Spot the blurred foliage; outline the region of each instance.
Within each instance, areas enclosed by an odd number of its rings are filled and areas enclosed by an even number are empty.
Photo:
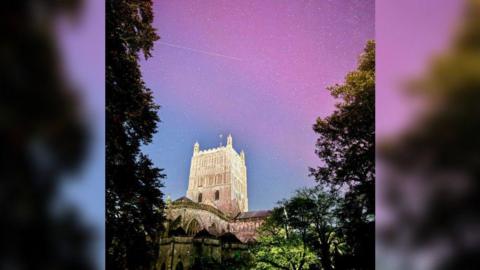
[[[91,247],[92,234],[85,226],[78,213],[78,209],[66,204],[59,205],[59,192],[65,179],[65,175],[72,175],[83,163],[88,142],[88,132],[77,93],[65,76],[55,31],[59,18],[68,15],[76,15],[81,1],[11,1],[2,6],[0,17],[2,37],[0,44],[0,172],[0,212],[2,212],[0,237],[1,241],[0,269],[93,269]]]
[[[403,250],[408,250],[412,253],[429,252],[435,269],[478,269],[480,265],[480,242],[478,238],[480,223],[480,205],[478,200],[480,172],[480,142],[477,135],[480,130],[480,21],[480,0],[470,0],[466,2],[462,26],[459,28],[451,47],[441,55],[437,56],[431,64],[426,74],[410,83],[408,92],[420,97],[426,105],[426,109],[417,117],[411,127],[396,138],[382,144],[379,155],[385,167],[385,191],[381,194],[385,199],[389,213],[394,220],[387,228],[380,228],[379,234],[382,242]]]
[[[159,119],[157,115],[158,107],[154,102],[151,90],[145,86],[138,63],[140,55],[149,57],[155,40],[159,39],[151,25],[153,20],[152,0],[106,0],[106,44],[107,48],[106,65],[106,219],[107,269],[146,269],[154,265],[158,252],[158,238],[161,232],[163,220],[163,195],[160,189],[163,185],[162,180],[165,176],[160,169],[154,167],[152,162],[140,149],[142,145],[150,143],[156,130]]]
[[[318,135],[316,153],[322,162],[321,166],[310,169],[311,175],[314,176],[320,186],[328,189],[340,199],[340,206],[337,215],[341,233],[345,238],[348,248],[342,269],[372,269],[374,264],[374,244],[375,228],[374,224],[375,206],[375,78],[375,41],[368,41],[360,58],[357,69],[347,74],[344,83],[328,88],[332,95],[339,100],[334,111],[329,117],[319,118],[313,128]]]

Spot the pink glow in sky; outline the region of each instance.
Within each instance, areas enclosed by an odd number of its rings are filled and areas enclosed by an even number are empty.
[[[347,72],[355,68],[357,59],[368,39],[374,39],[374,0],[362,1],[354,0],[331,1],[155,1],[155,25],[161,38],[156,44],[152,58],[142,64],[142,71],[148,86],[154,91],[157,102],[162,106],[160,113],[163,123],[150,152],[159,165],[166,168],[172,184],[167,181],[167,192],[180,195],[186,183],[191,147],[196,139],[208,147],[218,145],[218,134],[231,132],[238,147],[246,150],[249,173],[249,183],[265,187],[275,181],[280,184],[268,200],[257,205],[262,207],[286,196],[296,188],[313,182],[307,176],[309,167],[320,163],[314,154],[315,135],[311,128],[317,116],[326,116],[333,111],[334,101],[326,90],[327,86],[342,82]],[[286,170],[283,175],[274,174],[278,170]],[[174,181],[185,183],[179,187]]]
[[[394,135],[410,123],[420,105],[406,96],[403,88],[407,81],[421,75],[428,67],[430,60],[435,54],[439,54],[448,47],[456,27],[464,0],[405,0],[401,1],[387,0],[385,1],[377,1],[376,10],[377,62],[376,115],[376,132],[378,137]]]
[[[421,104],[414,98],[407,95],[404,88],[405,83],[414,78],[420,76],[430,68],[430,60],[436,55],[440,54],[448,48],[460,20],[464,1],[454,0],[433,0],[423,1],[411,0],[397,1],[390,0],[386,1],[377,1],[376,12],[377,57],[376,106],[376,128],[377,142],[381,142],[386,137],[394,136],[407,129],[409,124],[414,122],[418,111],[422,109]],[[389,222],[389,212],[385,210],[383,193],[385,189],[382,164],[377,159],[377,175],[376,188],[377,192],[376,213],[376,222],[381,225]]]

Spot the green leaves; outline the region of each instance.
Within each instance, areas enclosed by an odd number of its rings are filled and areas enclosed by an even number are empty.
[[[259,229],[259,237],[253,252],[255,256],[258,269],[307,269],[312,265],[326,269],[333,269],[336,255],[345,252],[345,241],[337,231],[338,220],[336,218],[336,212],[338,208],[338,201],[335,196],[319,188],[299,190],[292,198],[280,202],[278,207],[274,208],[270,216]]]
[[[256,245],[253,251],[258,269],[308,269],[308,266],[316,262],[316,256],[302,239],[302,235],[297,230],[293,230],[287,234],[286,229],[281,228],[281,224],[274,224],[270,223],[260,230],[260,236]],[[267,226],[275,226],[269,228]]]

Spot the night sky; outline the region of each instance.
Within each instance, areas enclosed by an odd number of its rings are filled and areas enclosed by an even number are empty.
[[[372,0],[352,1],[228,1],[232,3],[197,1],[164,1],[155,2],[155,26],[162,38],[155,46],[153,57],[143,64],[142,71],[148,86],[154,91],[156,100],[162,107],[159,113],[162,122],[152,144],[146,148],[156,165],[165,169],[168,175],[165,192],[175,198],[185,195],[187,185],[189,164],[194,141],[198,140],[203,148],[216,146],[220,143],[219,134],[233,133],[235,149],[245,149],[247,159],[250,209],[266,209],[272,207],[276,201],[289,196],[296,188],[314,184],[313,180],[307,176],[307,168],[320,163],[314,154],[315,135],[311,129],[316,117],[328,115],[335,104],[324,87],[342,81],[346,72],[353,69],[366,40],[374,37],[374,13],[376,8],[377,72],[376,130],[378,136],[396,133],[409,118],[412,102],[402,97],[400,83],[426,68],[428,59],[435,52],[440,52],[446,47],[459,18],[462,1],[454,0],[386,0],[378,1],[375,8]],[[96,248],[99,260],[99,270],[104,268],[105,131],[105,80],[104,76],[105,60],[105,4],[101,1],[85,0],[85,9],[77,24],[60,25],[59,32],[61,53],[65,61],[65,70],[74,85],[78,87],[93,134],[92,144],[82,172],[62,189],[64,198],[77,204],[88,223],[95,226],[98,236]]]
[[[400,1],[392,0],[377,1],[376,8],[376,25],[377,47],[376,56],[377,60],[376,77],[377,90],[376,95],[376,131],[377,139],[387,136],[393,136],[405,129],[416,118],[416,114],[425,104],[416,101],[406,94],[405,87],[406,82],[419,76],[430,68],[432,57],[441,53],[448,48],[459,23],[464,2],[463,0],[404,0]]]
[[[152,57],[142,64],[142,71],[146,85],[154,91],[155,100],[161,107],[159,114],[162,121],[151,145],[144,148],[158,167],[164,168],[167,175],[164,192],[174,199],[186,195],[190,162],[194,142],[198,140],[202,149],[216,147],[225,142],[229,132],[233,135],[234,149],[245,151],[246,156],[250,210],[269,209],[278,201],[290,196],[295,189],[314,184],[313,178],[308,177],[308,167],[321,163],[314,153],[316,134],[311,130],[317,116],[328,116],[334,110],[334,102],[325,87],[341,82],[348,71],[353,70],[367,40],[374,38],[374,1],[358,0],[318,1],[155,1],[154,7],[155,15],[154,25],[161,38],[155,45]]]

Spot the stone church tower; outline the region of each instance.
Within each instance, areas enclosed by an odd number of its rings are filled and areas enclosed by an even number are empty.
[[[227,139],[227,145],[213,149],[201,150],[197,141],[194,146],[190,170],[188,190],[186,196],[192,201],[213,206],[229,216],[236,216],[239,212],[248,212],[247,178],[247,174],[245,162],[245,155],[243,151],[239,154],[233,147],[233,142],[232,137],[230,134]]]
[[[159,240],[159,254],[155,269],[196,269],[202,264],[200,258],[211,260],[222,264],[225,260],[229,260],[239,254],[247,256],[249,247],[248,243],[255,242],[259,228],[270,214],[270,211],[248,211],[247,178],[247,172],[245,162],[245,155],[242,150],[239,154],[233,147],[233,139],[229,134],[226,146],[211,149],[201,150],[198,142],[194,144],[192,157],[187,195],[167,203],[165,212],[166,216],[165,227],[167,232]]]

